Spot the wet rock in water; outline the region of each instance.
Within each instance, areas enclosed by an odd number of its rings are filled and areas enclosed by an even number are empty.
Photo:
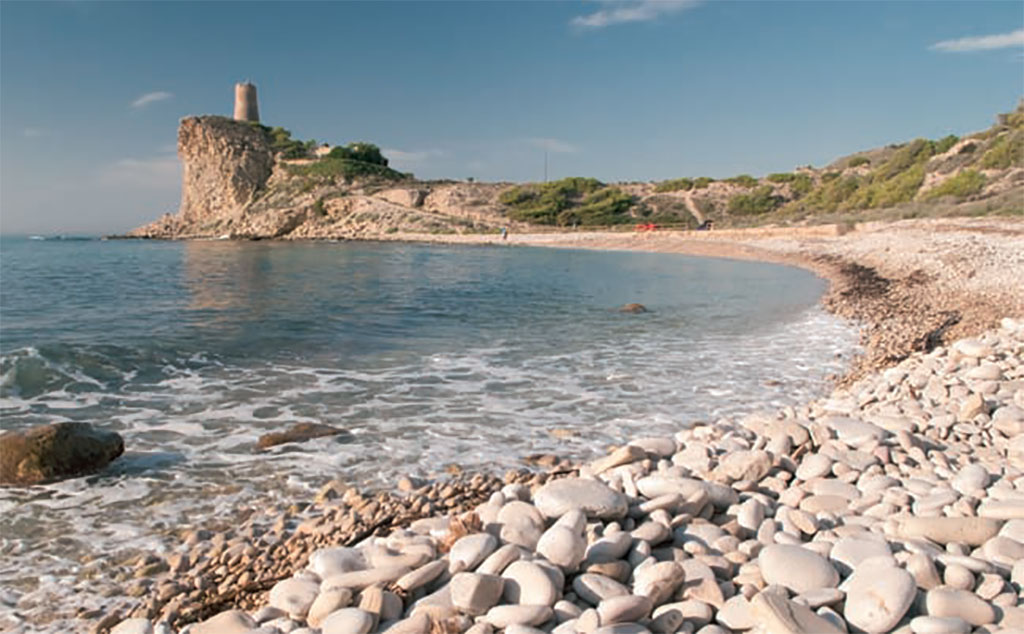
[[[258,442],[258,448],[264,450],[281,444],[297,442],[302,442],[321,437],[346,434],[344,430],[325,424],[304,422],[293,425],[284,431],[267,433],[260,436]]]
[[[0,434],[0,485],[27,485],[40,484],[93,473],[103,468],[124,452],[124,439],[115,432],[101,430],[88,423],[72,422],[61,422],[41,426],[22,431],[11,431]]]
[[[650,311],[643,305],[638,303],[628,303],[619,308],[619,312],[633,314],[637,314],[646,313]]]

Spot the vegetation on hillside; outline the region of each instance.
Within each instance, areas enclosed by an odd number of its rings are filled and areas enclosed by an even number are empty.
[[[328,159],[343,159],[367,163],[384,166],[388,166],[388,159],[383,156],[378,146],[371,143],[361,142],[352,142],[345,146],[339,146],[333,147],[327,155]]]
[[[627,212],[633,204],[633,198],[615,187],[609,187],[594,178],[571,177],[543,184],[528,184],[511,187],[500,194],[499,202],[508,207],[508,217],[514,220],[539,224],[566,226],[580,225],[589,226],[618,224],[632,221]]]
[[[963,199],[981,192],[986,182],[985,176],[976,170],[965,170],[946,180],[936,187],[928,191],[924,198],[929,201],[946,196],[952,196],[958,199]]]
[[[333,180],[339,178],[352,179],[362,177],[377,177],[389,180],[402,180],[412,178],[412,175],[399,172],[383,165],[356,160],[328,157],[306,164],[286,164],[285,168],[293,175],[311,178],[317,180]]]

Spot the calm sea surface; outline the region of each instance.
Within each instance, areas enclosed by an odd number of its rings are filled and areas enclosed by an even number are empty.
[[[586,457],[630,436],[670,433],[689,422],[802,402],[823,392],[827,373],[840,372],[857,339],[854,329],[815,306],[825,284],[810,273],[790,267],[671,255],[490,247],[447,247],[403,244],[66,241],[3,238],[0,242],[0,422],[3,430],[62,420],[89,421],[125,436],[127,452],[102,474],[42,487],[0,490],[0,608],[30,615],[46,607],[47,597],[77,593],[74,601],[91,603],[97,582],[83,579],[83,561],[122,558],[140,549],[166,550],[170,533],[220,518],[238,506],[305,499],[331,477],[370,487],[391,485],[401,474],[436,475],[448,462],[496,470],[519,465],[522,455],[548,451]],[[348,434],[255,454],[257,436],[303,420],[333,424]],[[637,316],[614,310],[627,302],[643,302],[652,312]],[[553,437],[552,428],[574,430],[570,438]]]

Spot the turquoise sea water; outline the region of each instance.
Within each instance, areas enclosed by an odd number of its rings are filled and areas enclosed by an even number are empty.
[[[50,593],[85,592],[77,577],[83,555],[166,548],[168,532],[205,523],[239,505],[304,498],[331,477],[369,486],[389,486],[401,474],[434,475],[447,463],[495,469],[520,465],[521,456],[545,450],[585,457],[627,437],[670,432],[689,422],[805,401],[825,389],[825,375],[840,371],[857,338],[854,329],[816,307],[825,283],[799,268],[673,255],[514,248],[348,243],[61,241],[3,238],[0,243],[0,424],[4,430],[60,420],[88,421],[124,435],[127,453],[102,474],[43,487],[0,492],[0,605],[27,607]],[[347,435],[254,453],[257,436],[303,420],[327,423],[347,429]],[[640,301],[652,311],[641,315],[618,313],[616,306]],[[575,436],[560,440],[547,432],[553,428],[573,429]]]

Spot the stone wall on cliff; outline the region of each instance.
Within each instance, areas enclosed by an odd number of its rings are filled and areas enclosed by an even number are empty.
[[[178,133],[178,154],[183,164],[182,198],[179,215],[184,222],[195,226],[240,214],[266,185],[274,166],[274,156],[266,134],[261,127],[217,116],[186,117],[181,122]]]

